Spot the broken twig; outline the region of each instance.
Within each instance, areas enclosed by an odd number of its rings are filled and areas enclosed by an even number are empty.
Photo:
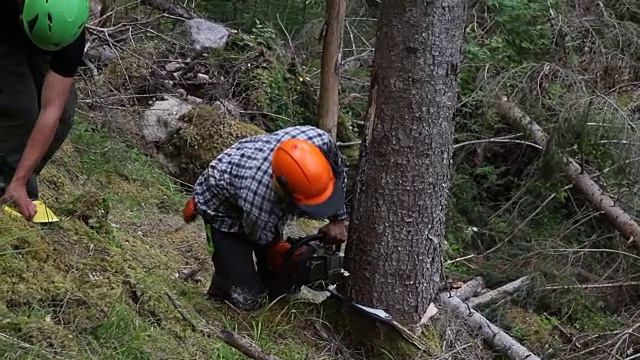
[[[574,184],[593,205],[597,210],[601,211],[615,228],[630,242],[635,242],[636,247],[640,247],[640,227],[632,217],[616,204],[614,200],[586,173],[576,161],[565,155],[560,155],[564,163],[564,171]],[[543,148],[547,147],[547,141],[548,137],[544,130],[517,106],[515,103],[508,101],[505,95],[498,102],[497,106],[500,113],[513,127],[518,129],[529,136],[532,140]]]
[[[486,303],[512,295],[521,290],[525,286],[529,283],[530,279],[528,276],[526,276],[519,279],[504,285],[496,289],[490,291],[477,297],[470,299],[467,303],[471,308],[475,308]]]
[[[249,339],[243,338],[228,330],[222,330],[218,336],[222,341],[236,349],[246,356],[253,359],[258,360],[281,360],[277,357],[266,353]]]
[[[502,330],[490,322],[475,310],[471,308],[461,300],[454,296],[449,296],[446,292],[438,294],[438,300],[441,305],[446,307],[458,316],[469,325],[485,339],[492,347],[508,356],[511,360],[540,360],[540,358],[527,349]]]
[[[281,360],[277,357],[266,353],[256,344],[248,338],[243,338],[228,330],[221,330],[218,335],[218,338],[227,344],[233,347],[245,355],[256,360]],[[165,293],[175,308],[184,320],[188,322],[195,331],[199,332],[206,337],[213,337],[216,328],[199,326],[195,321],[191,319],[172,293],[165,291]]]

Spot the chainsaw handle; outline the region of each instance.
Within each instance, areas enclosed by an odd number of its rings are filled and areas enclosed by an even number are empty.
[[[302,246],[307,244],[313,241],[321,241],[325,236],[324,234],[318,233],[316,234],[308,235],[304,237],[295,239],[289,239],[288,241],[292,246],[287,250],[286,257],[290,257],[294,252]]]

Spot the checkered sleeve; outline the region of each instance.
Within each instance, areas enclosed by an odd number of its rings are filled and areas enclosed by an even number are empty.
[[[324,131],[320,131],[313,135],[312,141],[316,143],[325,154],[335,170],[340,181],[342,189],[346,192],[346,160],[340,151],[336,142],[330,137],[328,133]],[[346,206],[343,204],[342,208],[337,212],[327,218],[331,221],[338,220],[342,220],[347,218],[347,213]]]

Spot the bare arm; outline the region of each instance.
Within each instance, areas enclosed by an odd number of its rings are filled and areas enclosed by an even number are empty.
[[[50,70],[45,77],[42,90],[41,109],[34,127],[29,137],[22,157],[19,163],[11,183],[24,187],[29,177],[33,172],[50,145],[56,131],[70,91],[73,83],[73,78],[63,77]]]

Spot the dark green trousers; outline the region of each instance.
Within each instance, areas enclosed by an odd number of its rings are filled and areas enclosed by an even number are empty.
[[[0,38],[0,196],[11,180],[24,151],[28,139],[33,129],[39,113],[42,88],[45,76],[49,69],[49,56],[27,48],[23,45],[12,43]],[[30,198],[35,199],[39,197],[37,178],[41,171],[55,154],[65,140],[72,127],[77,103],[77,94],[74,87],[71,92],[52,143],[30,178],[27,188]]]

